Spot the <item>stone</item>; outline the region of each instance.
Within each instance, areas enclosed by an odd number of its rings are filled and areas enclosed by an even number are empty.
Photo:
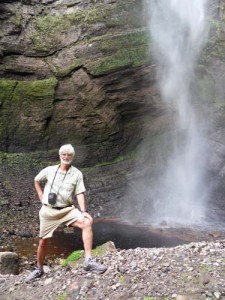
[[[214,292],[214,295],[216,299],[219,299],[221,297],[221,293],[217,291],[218,292]]]
[[[0,273],[3,274],[12,274],[16,275],[19,274],[19,258],[17,254],[13,252],[0,252]]]

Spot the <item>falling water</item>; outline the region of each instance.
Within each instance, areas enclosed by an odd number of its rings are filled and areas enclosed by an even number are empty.
[[[198,100],[192,89],[193,83],[195,79],[194,74],[196,63],[206,38],[207,32],[205,13],[207,0],[146,0],[150,12],[149,25],[151,45],[157,62],[158,82],[162,100],[166,103],[171,122],[170,130],[168,130],[167,145],[169,151],[160,176],[151,193],[155,200],[154,204],[155,218],[159,220],[164,220],[168,223],[170,222],[190,224],[203,221],[205,217],[205,210],[207,198],[207,193],[204,180],[206,161],[206,148],[203,135],[205,124],[198,114],[197,109]]]

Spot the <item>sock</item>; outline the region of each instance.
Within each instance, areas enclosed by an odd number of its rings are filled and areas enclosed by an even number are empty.
[[[90,258],[91,260],[91,256],[86,256],[85,258],[85,262],[86,264],[89,260]]]

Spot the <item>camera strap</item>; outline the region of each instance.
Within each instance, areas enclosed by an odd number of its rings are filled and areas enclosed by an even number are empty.
[[[51,190],[56,176],[59,169],[60,165],[59,165],[54,176],[51,186],[49,194],[50,192],[51,194]],[[67,174],[68,170],[67,170],[63,178],[61,185],[59,187],[56,195],[58,195],[60,189],[62,185]]]
[[[56,176],[59,168],[61,166],[59,165],[54,176],[51,186],[49,193],[51,193],[51,190]]]

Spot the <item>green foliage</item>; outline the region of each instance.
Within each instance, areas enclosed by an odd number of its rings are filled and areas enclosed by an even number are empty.
[[[20,167],[20,165],[24,164],[24,161],[26,161],[26,164],[37,166],[39,166],[42,164],[42,160],[40,158],[36,158],[31,155],[33,154],[29,154],[25,153],[26,154],[20,153],[5,153],[3,157],[1,158],[3,159],[5,164],[10,167]]]
[[[125,276],[124,275],[120,275],[119,278],[119,280],[120,284],[124,284],[125,282]]]
[[[200,272],[203,273],[208,273],[212,271],[213,269],[214,268],[210,265],[202,265],[200,268]]]
[[[69,293],[65,292],[64,293],[58,296],[57,296],[56,300],[65,300],[67,298],[68,294]]]
[[[73,252],[63,261],[62,266],[65,267],[67,266],[69,262],[71,262],[78,261],[82,256],[82,252],[81,250],[77,250]]]
[[[104,250],[104,249],[101,245],[92,250],[92,255],[95,256],[99,256],[103,255],[105,251]]]

